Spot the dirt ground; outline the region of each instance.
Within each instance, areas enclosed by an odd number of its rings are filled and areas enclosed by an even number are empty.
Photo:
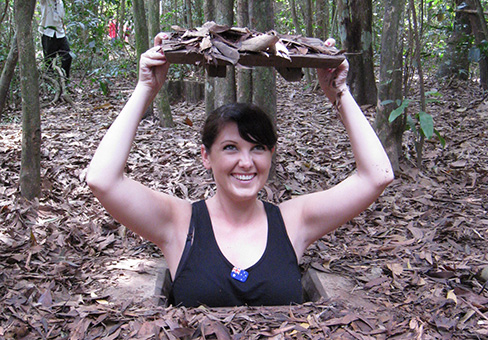
[[[87,167],[97,145],[132,90],[134,81],[114,82],[108,97],[87,89],[74,88],[75,107],[62,103],[42,110],[42,198],[28,203],[20,197],[18,188],[21,146],[20,111],[10,110],[0,128],[0,339],[263,339],[488,339],[487,243],[488,143],[488,102],[476,83],[426,84],[429,90],[436,88],[442,95],[437,103],[429,104],[428,112],[434,116],[434,125],[446,141],[444,149],[436,137],[426,142],[422,170],[416,167],[412,133],[405,132],[403,161],[395,180],[367,211],[310,247],[302,263],[303,269],[312,268],[347,279],[367,302],[362,305],[338,297],[286,307],[186,308],[156,306],[152,294],[141,295],[136,291],[148,293],[143,282],[135,283],[134,294],[117,294],[117,290],[130,271],[150,274],[162,257],[160,251],[115,222],[93,197],[84,181]],[[278,141],[275,178],[262,191],[262,198],[276,203],[294,196],[327,188],[346,178],[355,168],[345,130],[324,97],[303,83],[287,83],[280,81],[278,91]],[[157,119],[149,118],[142,122],[127,165],[128,175],[149,186],[192,201],[213,195],[213,182],[199,160],[199,129],[204,118],[204,103],[192,104],[181,102],[171,105],[176,125],[173,129],[160,128]],[[373,121],[374,108],[363,108],[367,116]]]

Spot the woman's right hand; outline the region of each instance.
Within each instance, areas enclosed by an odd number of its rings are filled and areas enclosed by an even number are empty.
[[[154,46],[143,54],[141,56],[139,67],[139,85],[147,87],[156,94],[160,90],[166,79],[168,70],[170,65],[163,52],[161,46],[162,40],[170,38],[164,33],[159,33],[154,40]]]
[[[347,60],[345,60],[336,68],[330,69],[317,69],[318,79],[322,89],[326,95],[333,104],[337,105],[337,99],[343,92],[348,90],[347,82],[347,76],[349,68],[349,64]],[[335,39],[329,38],[324,43],[326,47],[335,47]]]

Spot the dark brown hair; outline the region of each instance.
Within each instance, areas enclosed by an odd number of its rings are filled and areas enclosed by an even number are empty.
[[[270,151],[276,144],[277,140],[277,136],[274,125],[269,116],[257,106],[252,104],[236,103],[232,103],[220,107],[210,113],[205,122],[202,131],[202,142],[208,152],[225,124],[232,122],[236,123],[238,128],[239,134],[246,141],[266,146]]]

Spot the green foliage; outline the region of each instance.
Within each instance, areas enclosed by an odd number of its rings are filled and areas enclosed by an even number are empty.
[[[408,114],[408,107],[414,100],[406,98],[408,99],[396,100],[397,108],[390,113],[389,122],[392,123],[401,116],[405,116],[406,120],[406,127],[414,133],[418,142],[424,138],[431,139],[434,134],[438,137],[440,142],[443,147],[445,146],[445,140],[434,127],[434,121],[432,116],[424,111],[420,110],[416,114],[412,115]],[[439,97],[442,94],[437,91],[428,91],[425,96]],[[387,100],[382,102],[383,105],[392,104],[393,100]],[[438,100],[435,98],[430,98],[425,100],[428,102],[434,102]]]
[[[87,0],[76,0],[72,2],[65,1],[67,33],[71,49],[76,56],[73,61],[73,69],[85,74],[82,78],[87,78],[91,84],[98,84],[100,92],[105,95],[109,94],[110,79],[116,77],[134,75],[136,61],[132,48],[123,41],[117,38],[113,43],[108,36],[108,27],[110,20],[117,19],[117,15],[120,1],[116,0],[95,1]],[[126,8],[126,19],[131,20],[131,10]]]
[[[295,26],[293,22],[291,11],[291,5],[289,0],[277,0],[275,3],[275,9],[276,13],[275,18],[275,26],[277,30],[281,33],[292,34],[297,34]],[[304,24],[300,22],[300,29],[303,31],[305,28]],[[299,19],[300,21],[300,17],[298,15]],[[298,0],[295,1],[298,3]]]

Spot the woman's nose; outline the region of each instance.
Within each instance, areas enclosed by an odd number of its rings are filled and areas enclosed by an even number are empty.
[[[241,152],[240,158],[239,161],[239,166],[243,168],[248,168],[252,167],[252,163],[253,163],[251,154],[248,152]]]

